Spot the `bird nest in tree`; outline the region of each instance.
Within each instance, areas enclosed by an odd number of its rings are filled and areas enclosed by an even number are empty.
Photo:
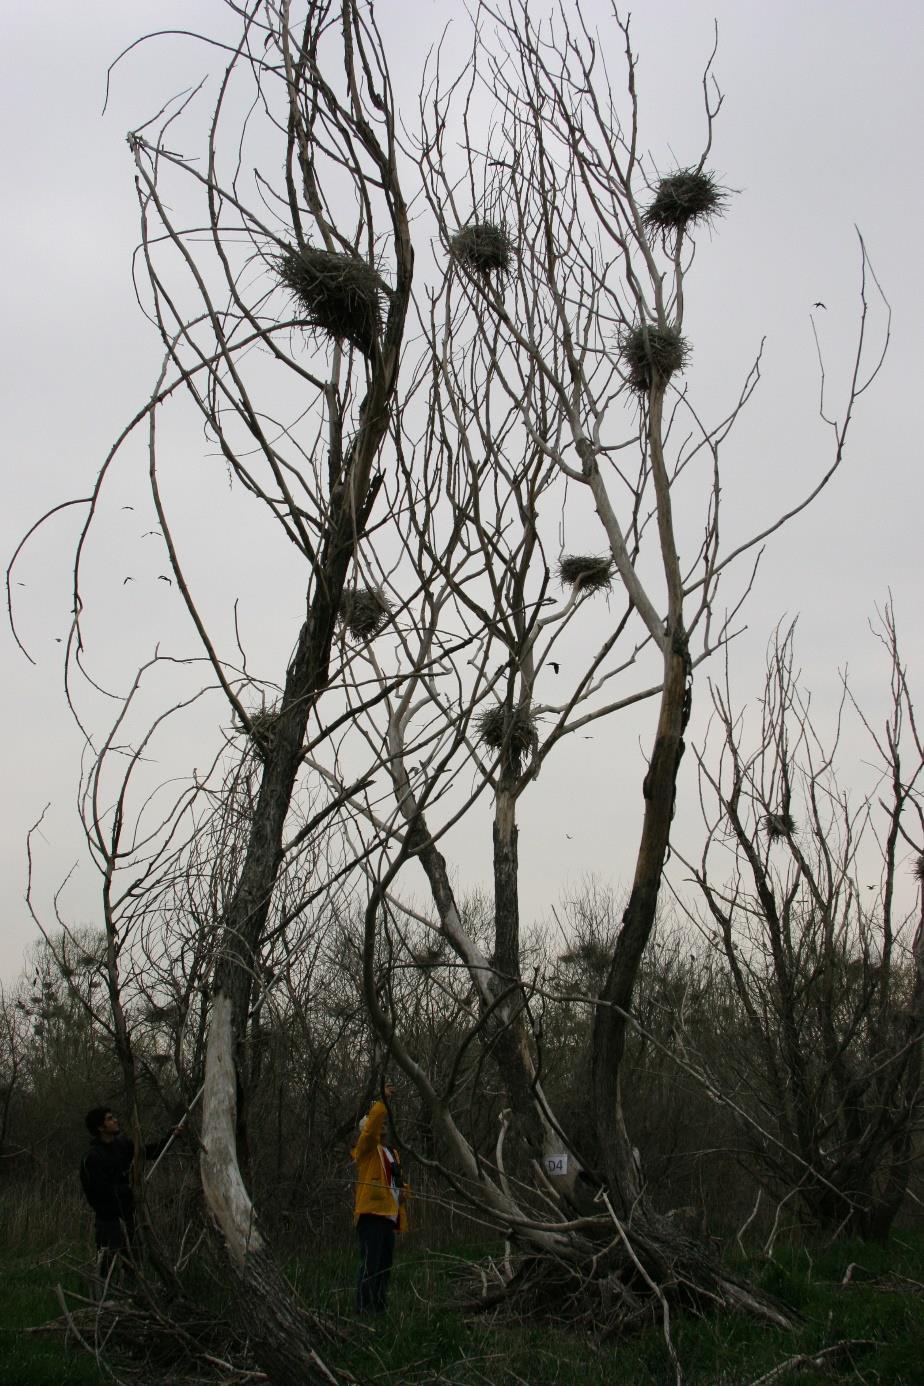
[[[654,199],[645,212],[644,219],[647,225],[661,232],[684,232],[687,226],[709,221],[723,213],[727,195],[710,172],[693,169],[681,169],[661,179],[657,186]]]
[[[513,246],[505,227],[488,222],[473,222],[461,228],[450,238],[449,247],[454,258],[471,270],[486,275],[493,273],[506,274],[511,267],[514,257]]]
[[[567,965],[584,967],[590,972],[599,974],[607,971],[610,965],[612,954],[611,947],[599,942],[591,940],[586,940],[560,955],[560,962]]]
[[[778,813],[768,813],[765,817],[765,826],[768,838],[773,841],[794,836],[797,830],[797,826],[792,816],[787,811]]]
[[[262,756],[271,748],[279,718],[279,713],[276,707],[268,707],[263,706],[248,712],[249,727],[239,722],[238,726],[241,731],[248,735],[257,751]]]
[[[162,1004],[151,1002],[144,1009],[143,1013],[146,1020],[154,1023],[174,1022],[178,1019],[179,1009],[175,1003]]]
[[[683,370],[689,358],[690,348],[685,338],[673,328],[662,329],[649,325],[637,325],[624,333],[619,342],[620,351],[628,371],[629,381],[633,388],[642,393],[649,392],[656,375],[666,381],[676,372]]]
[[[382,307],[389,295],[389,289],[375,268],[358,256],[330,252],[309,246],[289,249],[275,262],[279,277],[293,295],[307,327],[337,340],[346,340],[367,356],[371,356],[382,332]]]
[[[914,868],[914,872],[916,877],[920,882],[924,883],[924,855],[919,855],[916,860]]]
[[[480,714],[477,725],[480,738],[486,745],[496,750],[507,748],[512,752],[521,756],[528,753],[536,742],[536,726],[532,713],[520,708],[511,711],[499,704]]]
[[[348,589],[343,593],[340,604],[339,619],[352,638],[357,641],[368,641],[380,633],[387,624],[391,616],[391,608],[381,589],[371,588]]]
[[[611,590],[616,568],[611,558],[607,555],[564,555],[559,562],[558,571],[561,584],[570,586],[576,591],[598,592]]]

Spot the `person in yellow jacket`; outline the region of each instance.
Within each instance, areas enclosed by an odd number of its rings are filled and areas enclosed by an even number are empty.
[[[389,1278],[397,1232],[406,1230],[406,1212],[407,1190],[404,1184],[398,1151],[382,1143],[383,1130],[387,1116],[385,1101],[375,1101],[361,1124],[358,1139],[351,1153],[356,1170],[354,1220],[359,1240],[360,1258],[357,1288],[357,1309],[360,1314],[384,1312]],[[385,1083],[382,1090],[386,1099],[391,1099],[397,1092],[393,1084]]]

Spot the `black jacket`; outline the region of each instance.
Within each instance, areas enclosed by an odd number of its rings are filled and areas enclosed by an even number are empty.
[[[107,1143],[95,1137],[83,1158],[80,1168],[80,1180],[86,1198],[98,1219],[131,1221],[134,1210],[134,1195],[130,1180],[135,1146],[130,1138],[119,1134]],[[146,1158],[155,1158],[163,1150],[170,1139],[169,1135],[144,1147]]]

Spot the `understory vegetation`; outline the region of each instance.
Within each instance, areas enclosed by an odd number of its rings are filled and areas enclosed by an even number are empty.
[[[341,1361],[359,1382],[394,1381],[421,1386],[451,1383],[455,1386],[562,1386],[577,1380],[595,1386],[661,1386],[674,1378],[661,1331],[652,1325],[630,1340],[596,1340],[549,1315],[534,1323],[464,1307],[463,1300],[478,1298],[472,1268],[504,1254],[502,1246],[459,1240],[439,1250],[423,1250],[413,1234],[394,1269],[390,1311],[373,1330],[350,1317],[356,1263],[347,1246],[291,1254],[286,1269],[304,1302],[335,1315],[345,1314],[351,1333]],[[852,1242],[787,1244],[777,1248],[772,1258],[736,1253],[737,1268],[799,1313],[794,1331],[766,1330],[745,1319],[685,1318],[676,1325],[674,1342],[691,1386],[748,1386],[764,1379],[809,1386],[854,1383],[918,1386],[924,1349],[924,1233],[908,1228],[887,1248]],[[4,1386],[92,1386],[115,1379],[128,1382],[199,1381],[206,1379],[175,1364],[168,1375],[145,1360],[143,1350],[107,1356],[105,1371],[79,1342],[64,1322],[56,1287],[62,1286],[71,1312],[80,1315],[87,1243],[51,1241],[40,1254],[6,1250],[0,1262],[4,1291],[0,1335],[0,1383]],[[218,1371],[210,1379],[234,1382],[244,1378]]]
[[[404,1085],[393,1104],[394,1125],[413,1191],[410,1233],[398,1250],[388,1318],[372,1332],[355,1321],[351,1145],[381,1060],[346,968],[350,930],[346,925],[329,953],[319,952],[305,974],[292,967],[290,1009],[277,1001],[263,1016],[246,1124],[248,1178],[293,1287],[310,1311],[349,1328],[337,1347],[339,1367],[363,1381],[483,1383],[668,1382],[673,1370],[660,1326],[649,1321],[627,1337],[599,1331],[565,1274],[544,1298],[494,1304],[494,1295],[529,1259],[508,1242],[479,1228],[436,1169],[440,1146],[412,1087]],[[766,1329],[741,1318],[681,1314],[672,1322],[672,1341],[688,1383],[749,1383],[787,1360],[854,1343],[817,1366],[792,1367],[785,1380],[913,1383],[923,1345],[924,1242],[915,1138],[908,1193],[888,1244],[820,1234],[791,1190],[769,1178],[748,1126],[727,1100],[752,1038],[725,971],[677,921],[661,926],[646,961],[636,1007],[625,1098],[650,1194],[680,1227],[793,1314],[794,1330]],[[0,1381],[28,1383],[157,1380],[163,1337],[134,1329],[125,1285],[112,1288],[122,1329],[99,1319],[91,1294],[92,1222],[75,1174],[86,1142],[81,1113],[103,1097],[118,1107],[121,1079],[110,1038],[77,996],[94,992],[92,968],[62,976],[48,945],[40,945],[29,970],[3,997],[4,1034],[18,1045],[4,1050],[4,1135],[0,1217],[6,1287]],[[592,991],[618,910],[608,893],[591,886],[555,913],[573,941],[555,955],[550,927],[528,947],[546,1090],[574,1129],[590,1163],[595,1153],[580,1059],[588,1015],[581,997]],[[202,1198],[194,1140],[182,1136],[144,1184],[151,1247],[171,1259],[184,1295],[214,1315],[216,1341],[234,1349],[235,1370],[226,1372],[167,1353],[172,1380],[238,1381],[249,1360],[246,1337],[223,1327],[228,1302],[218,1256],[201,1258]],[[174,1045],[176,1013],[148,1005],[135,1013],[144,1134],[168,1128],[194,1099],[195,1065],[187,1092],[154,1058]],[[451,994],[459,975],[433,959],[424,984],[415,981],[416,1045],[433,1073],[455,1048]],[[481,1076],[472,1127],[490,1159],[505,1094]],[[79,941],[87,957],[99,951],[100,937],[87,933]],[[91,1359],[96,1339],[104,1343],[105,1375]],[[466,907],[472,921],[485,906],[477,896]],[[483,1055],[471,1056],[471,1081],[483,1065]],[[296,998],[311,993],[310,1019]]]

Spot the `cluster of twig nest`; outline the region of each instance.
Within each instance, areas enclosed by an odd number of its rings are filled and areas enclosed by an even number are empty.
[[[686,339],[674,328],[662,328],[643,323],[628,329],[619,338],[619,349],[628,373],[629,385],[640,393],[648,393],[657,377],[666,381],[686,367],[691,350]]]
[[[606,974],[612,960],[612,947],[602,942],[589,939],[575,945],[575,947],[562,953],[559,957],[560,964],[580,967],[593,975]]]
[[[666,233],[675,232],[683,234],[690,225],[706,223],[723,214],[727,200],[727,192],[716,181],[713,173],[697,169],[680,169],[658,181],[653,201],[644,213],[645,223],[654,230]]]
[[[559,562],[558,571],[561,583],[570,587],[577,593],[586,592],[591,593],[610,590],[615,576],[615,565],[609,555],[564,555]]]
[[[245,727],[242,723],[238,723],[239,730],[247,734],[258,754],[263,758],[271,750],[275,737],[275,732],[279,719],[279,710],[275,707],[268,707],[263,706],[248,712],[249,726]]]
[[[514,246],[504,226],[485,221],[474,221],[459,229],[449,240],[449,248],[453,257],[471,271],[487,276],[493,273],[504,275],[511,269],[514,259]]]
[[[478,734],[483,743],[495,750],[508,749],[510,753],[519,756],[527,755],[536,744],[537,734],[535,719],[530,711],[519,707],[512,710],[503,705],[496,705],[481,713],[477,721]]]
[[[920,882],[924,883],[924,855],[918,855],[915,862],[914,871],[916,877]]]
[[[782,811],[775,813],[770,812],[765,815],[764,823],[767,835],[771,842],[794,836],[797,831],[797,825],[791,814],[787,811]]]
[[[347,341],[368,357],[372,356],[382,333],[383,305],[388,301],[390,290],[375,268],[359,256],[330,252],[310,245],[286,250],[275,262],[280,279],[293,295],[306,327],[340,341]]]
[[[151,1001],[142,1008],[142,1016],[147,1022],[158,1023],[173,1023],[179,1018],[180,1008],[176,1002],[160,1003]]]
[[[356,642],[368,642],[382,631],[391,619],[391,607],[381,589],[368,587],[346,589],[342,594],[339,611],[339,619],[343,627]]]

